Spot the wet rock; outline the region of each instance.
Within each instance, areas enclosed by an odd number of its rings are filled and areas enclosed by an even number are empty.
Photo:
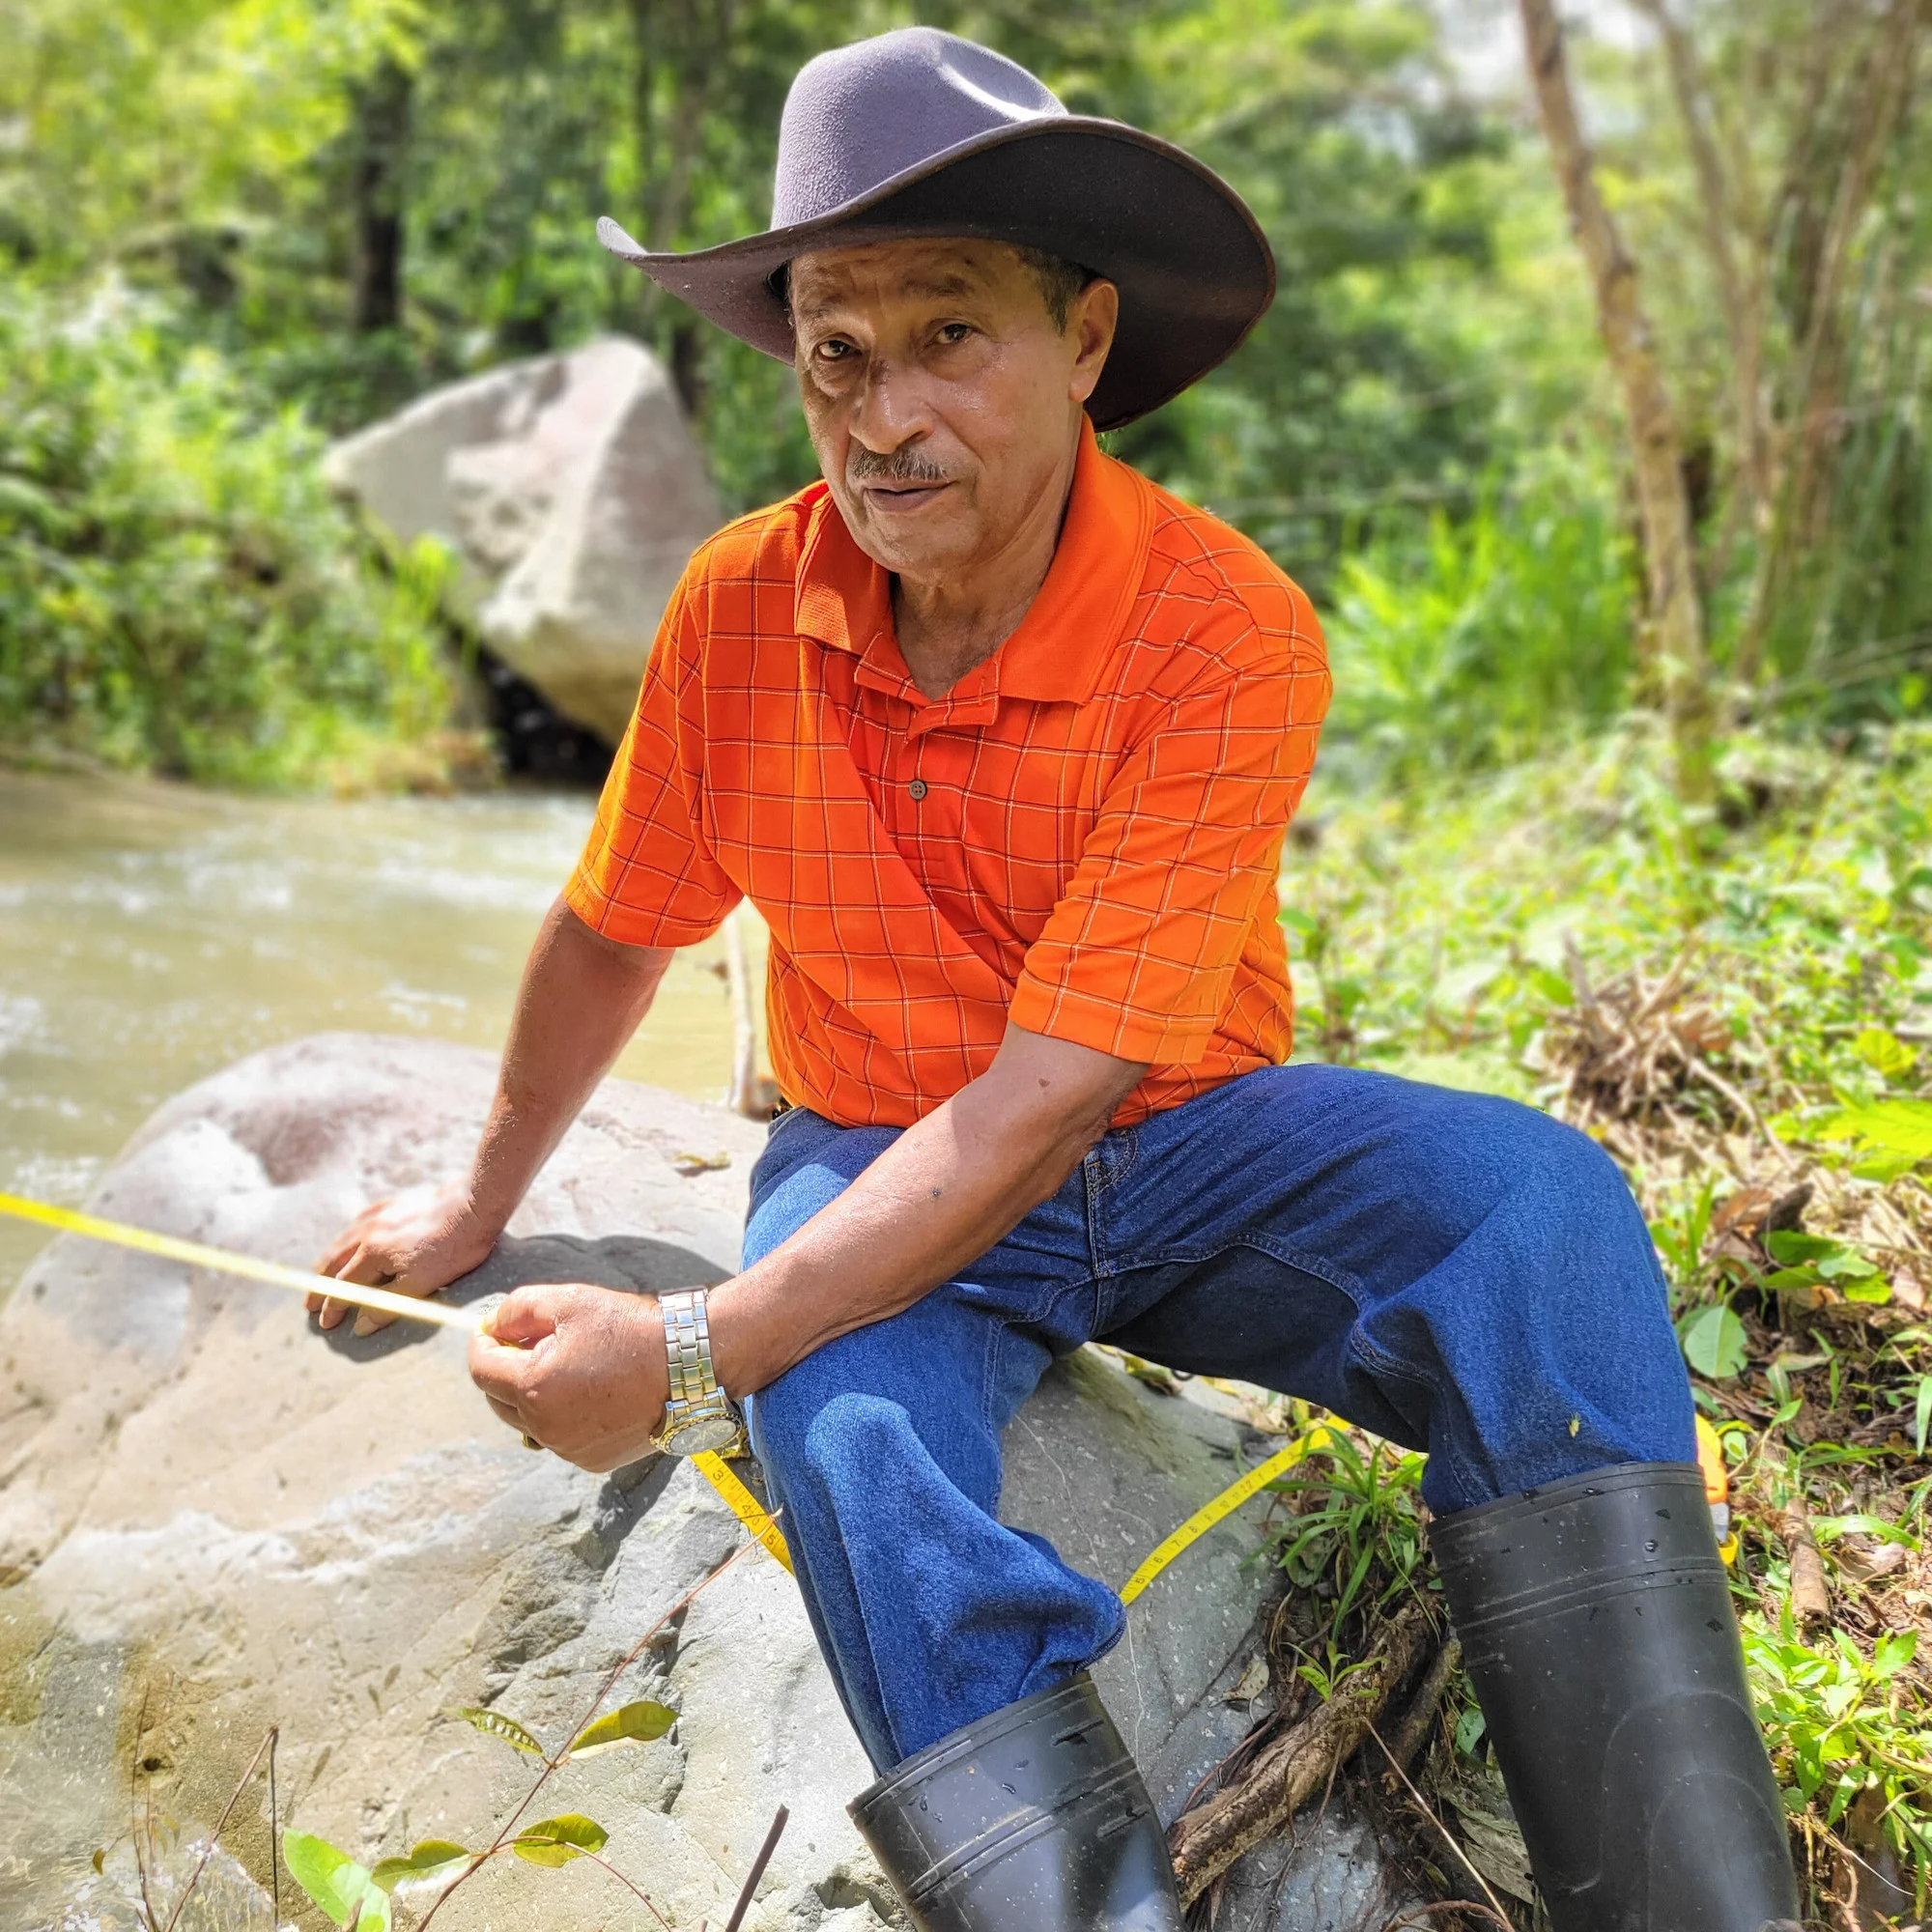
[[[278,1723],[281,1818],[372,1861],[430,1835],[483,1842],[528,1789],[534,1762],[448,1716],[453,1706],[489,1704],[557,1747],[586,1715],[605,1676],[744,1536],[692,1466],[658,1457],[603,1479],[523,1450],[468,1383],[461,1335],[402,1324],[363,1341],[313,1331],[289,1293],[67,1239],[46,1250],[0,1316],[0,1359],[14,1394],[0,1430],[0,1923],[51,1926],[81,1901],[105,1925],[129,1827],[130,1778],[187,1840],[212,1824],[269,1723]],[[583,1811],[611,1831],[606,1855],[676,1928],[722,1923],[778,1803],[793,1813],[752,1921],[769,1931],[876,1932],[892,1900],[842,1808],[871,1776],[826,1676],[790,1577],[754,1550],[702,1593],[636,1658],[611,1697],[655,1697],[680,1713],[668,1738],[563,1766],[541,1800],[545,1812]],[[488,1055],[424,1039],[329,1035],[256,1055],[178,1097],[143,1128],[95,1195],[96,1211],[299,1264],[372,1194],[451,1174],[467,1156],[495,1077]],[[601,1089],[542,1176],[493,1261],[451,1293],[463,1299],[529,1280],[568,1278],[645,1291],[718,1280],[735,1264],[746,1179],[763,1129],[656,1090],[612,1081]],[[1229,1480],[1246,1444],[1236,1422],[1150,1391],[1091,1351],[1055,1370],[1010,1434],[1008,1513],[1117,1584],[1166,1531]],[[1271,1582],[1239,1519],[1215,1532],[1143,1597],[1101,1680],[1169,1814],[1248,1721],[1222,1698],[1241,1673]],[[447,1931],[537,1921],[555,1932],[635,1925],[641,1909],[614,1879],[584,1861],[550,1872],[500,1860],[438,1916]],[[269,1873],[267,1791],[250,1789],[224,1841],[258,1882]],[[679,1154],[728,1150],[729,1167],[681,1175]]]
[[[430,534],[447,543],[460,558],[456,605],[499,660],[540,691],[558,712],[613,745],[626,727],[657,622],[690,554],[722,521],[704,466],[662,364],[637,342],[609,336],[570,353],[513,363],[429,394],[336,446],[328,460],[328,476],[399,541]]]

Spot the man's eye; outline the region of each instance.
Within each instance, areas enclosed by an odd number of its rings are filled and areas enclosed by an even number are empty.
[[[833,360],[846,359],[852,354],[852,344],[837,338],[820,343],[815,352],[820,359]]]
[[[947,344],[957,344],[967,339],[973,331],[972,326],[962,323],[952,323],[942,327],[939,332],[940,339]]]

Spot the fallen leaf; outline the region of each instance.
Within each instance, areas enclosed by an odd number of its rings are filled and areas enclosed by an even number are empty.
[[[695,1151],[681,1150],[672,1155],[672,1166],[680,1176],[691,1177],[707,1172],[728,1169],[731,1164],[731,1157],[728,1151],[722,1151],[709,1156]]]
[[[1269,1681],[1269,1667],[1265,1655],[1259,1652],[1248,1661],[1236,1685],[1226,1693],[1222,1701],[1229,1704],[1251,1702],[1266,1690]]]

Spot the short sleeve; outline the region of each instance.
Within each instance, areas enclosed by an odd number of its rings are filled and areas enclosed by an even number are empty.
[[[714,931],[741,895],[720,866],[704,835],[701,793],[704,745],[700,679],[701,641],[682,583],[660,625],[633,718],[603,789],[594,829],[565,891],[566,903],[588,926],[612,939],[631,945],[669,947],[694,943]]]
[[[1212,1037],[1264,895],[1271,909],[1285,830],[1308,781],[1330,686],[1319,648],[1306,652],[1278,648],[1236,654],[1248,668],[1226,667],[1170,702],[1128,753],[1106,794],[1077,867],[1043,930],[1029,950],[1009,1011],[1009,1021],[1035,1032],[1141,1063],[1183,1065],[1202,1057]]]

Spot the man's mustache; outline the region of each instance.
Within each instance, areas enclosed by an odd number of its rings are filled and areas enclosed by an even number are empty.
[[[856,444],[847,458],[846,472],[848,485],[882,482],[921,485],[945,483],[952,480],[951,473],[919,452],[916,446],[908,445],[888,453],[880,453]]]

